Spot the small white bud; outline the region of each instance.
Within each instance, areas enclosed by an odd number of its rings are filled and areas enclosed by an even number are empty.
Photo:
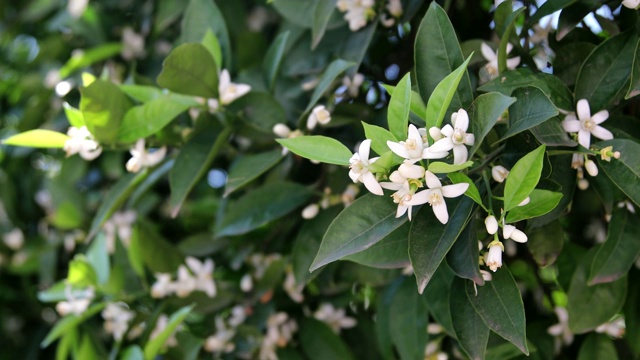
[[[434,141],[438,141],[438,140],[442,139],[442,134],[439,128],[435,127],[431,127],[429,130],[429,134]]]
[[[585,163],[585,168],[587,172],[590,176],[594,177],[598,175],[598,169],[594,161],[590,160],[587,160]]]
[[[587,179],[582,178],[577,181],[577,184],[579,189],[584,191],[584,190],[588,189],[589,185],[589,183]]]
[[[527,205],[530,201],[530,197],[526,197],[528,198],[525,198],[522,202],[517,205],[519,206],[523,206]]]
[[[309,205],[303,209],[302,213],[302,217],[305,219],[312,219],[316,217],[319,212],[319,208],[318,204],[311,204]]]
[[[240,283],[240,287],[243,292],[250,292],[253,287],[253,282],[252,278],[250,274],[245,274],[241,279]]]
[[[489,272],[485,270],[480,270],[480,272],[482,276],[485,281],[491,281],[492,279],[492,274]]]
[[[485,218],[485,226],[488,233],[492,235],[496,233],[498,229],[498,224],[497,220],[494,215],[490,215]]]
[[[494,166],[492,169],[492,176],[495,181],[501,183],[508,177],[509,173],[509,172],[505,167],[498,165],[499,166]]]
[[[291,131],[289,127],[286,125],[281,123],[277,123],[273,128],[272,131],[273,129],[274,134],[282,138],[286,138],[290,135]]]
[[[521,243],[525,243],[528,239],[525,233],[517,229],[515,226],[511,225],[504,225],[503,231],[503,235],[504,239],[511,239],[517,242]]]
[[[497,241],[493,242],[489,245],[489,250],[486,256],[485,262],[488,267],[494,272],[502,266],[502,258],[503,246],[501,242]]]

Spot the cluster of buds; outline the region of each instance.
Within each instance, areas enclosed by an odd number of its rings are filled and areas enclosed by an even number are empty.
[[[176,281],[171,281],[171,274],[165,273],[156,274],[156,281],[153,285],[151,291],[151,296],[155,298],[162,298],[174,293],[179,297],[186,297],[192,292],[197,290],[205,292],[211,298],[215,297],[216,293],[216,286],[213,278],[214,264],[212,260],[208,259],[203,263],[193,257],[187,257],[185,261],[188,267],[182,265],[178,268]]]

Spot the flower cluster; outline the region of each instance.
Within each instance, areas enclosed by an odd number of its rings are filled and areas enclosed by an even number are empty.
[[[367,25],[367,22],[375,16],[375,10],[372,8],[375,4],[375,0],[338,0],[336,7],[342,12],[346,13],[344,18],[349,24],[350,31],[357,31]]]
[[[102,149],[91,134],[86,126],[79,127],[81,128],[74,127],[70,127],[67,133],[71,138],[66,141],[63,147],[67,157],[78,153],[83,159],[91,161],[98,157],[102,153]]]
[[[211,259],[207,259],[204,263],[193,257],[187,257],[185,260],[188,268],[183,265],[180,265],[177,272],[177,281],[171,281],[171,274],[165,273],[160,273],[156,274],[156,281],[153,285],[151,291],[151,296],[155,298],[162,298],[174,293],[179,297],[185,297],[194,291],[202,291],[212,298],[216,296],[216,286],[213,278],[214,264]]]

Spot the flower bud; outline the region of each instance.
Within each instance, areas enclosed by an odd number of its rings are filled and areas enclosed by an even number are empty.
[[[503,247],[502,243],[498,241],[493,241],[489,246],[489,250],[486,256],[485,262],[488,267],[494,272],[502,266],[502,257]]]
[[[253,287],[253,282],[252,278],[250,274],[245,274],[241,279],[240,283],[240,287],[243,292],[250,292]]]
[[[312,219],[316,217],[319,211],[319,207],[318,204],[311,204],[309,205],[303,209],[302,213],[302,217],[305,219]]]
[[[527,205],[530,201],[530,197],[528,196],[529,197],[525,198],[522,202],[517,205],[518,206],[523,206]]]
[[[405,162],[406,163],[401,164],[398,170],[399,174],[408,179],[418,179],[423,177],[425,173],[424,167],[417,165]]]
[[[492,279],[492,274],[489,272],[485,270],[480,270],[480,272],[482,276],[485,281],[491,281]]]
[[[442,135],[440,129],[437,127],[433,127],[429,128],[429,134],[434,141],[438,141],[438,140],[442,139]]]
[[[277,123],[277,124],[273,126],[273,133],[282,138],[286,138],[290,135],[291,131],[288,126],[282,123]]]
[[[492,176],[495,181],[501,183],[508,177],[509,173],[509,172],[505,167],[498,165],[499,166],[494,166],[492,169]]]
[[[594,177],[598,175],[598,169],[594,161],[590,160],[587,160],[585,163],[585,168],[587,172],[590,176]]]
[[[528,239],[525,233],[517,229],[515,226],[511,225],[504,225],[503,230],[503,235],[504,239],[511,239],[517,242],[521,243],[525,243]]]
[[[579,189],[584,191],[584,190],[588,189],[589,185],[589,183],[587,179],[582,178],[577,181],[577,184]]]
[[[498,229],[498,224],[497,220],[494,215],[490,215],[485,218],[485,226],[488,233],[492,235],[496,233]]]

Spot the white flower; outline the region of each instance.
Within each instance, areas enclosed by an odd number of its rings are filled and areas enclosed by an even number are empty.
[[[498,222],[494,215],[490,215],[485,218],[485,221],[484,221],[487,232],[492,235],[496,233],[498,229]]]
[[[360,87],[364,81],[364,75],[360,73],[356,73],[351,79],[349,76],[344,76],[342,80],[343,85],[347,88],[348,95],[352,98],[357,98],[359,94]]]
[[[376,195],[384,195],[380,185],[373,174],[369,169],[370,164],[376,161],[378,158],[369,159],[371,140],[367,139],[361,143],[357,152],[350,158],[350,168],[349,175],[354,183],[360,182],[364,183],[365,187],[372,193]]]
[[[155,326],[149,337],[150,341],[155,338],[167,327],[168,323],[168,318],[166,314],[161,314],[158,318],[156,322]],[[178,342],[175,336],[175,332],[179,330],[182,326],[178,326],[167,340],[164,345],[171,347],[177,346]]]
[[[229,353],[235,349],[235,344],[231,341],[235,334],[235,330],[231,328],[227,328],[223,320],[219,315],[215,319],[216,329],[216,333],[210,336],[205,340],[204,349],[209,352],[216,353]]]
[[[246,94],[251,90],[251,86],[244,84],[235,84],[230,81],[230,76],[229,72],[225,69],[223,69],[220,74],[219,83],[219,98],[222,105],[227,105]]]
[[[356,31],[365,26],[369,18],[373,17],[376,14],[372,8],[375,4],[375,0],[338,0],[336,6],[342,12],[346,12],[344,18],[349,24],[350,31]]]
[[[622,3],[622,5],[628,8],[633,9],[638,9],[636,8],[640,7],[640,0],[623,0]]]
[[[24,243],[24,235],[18,227],[9,232],[4,235],[3,240],[6,246],[15,251],[21,249]]]
[[[123,46],[121,52],[121,56],[126,60],[131,60],[137,58],[143,58],[146,54],[144,47],[145,45],[145,40],[143,35],[134,32],[132,28],[127,26],[123,29],[122,38],[122,42]]]
[[[505,181],[509,174],[509,170],[502,166],[498,165],[499,166],[494,166],[491,171],[492,175],[493,178],[496,182],[501,183]]]
[[[594,177],[598,175],[598,169],[594,161],[592,160],[587,160],[585,163],[585,168],[587,172],[590,176]]]
[[[151,291],[151,296],[154,298],[162,298],[167,296],[173,292],[173,286],[171,280],[171,275],[166,273],[155,273],[156,281],[152,286]]]
[[[349,184],[345,189],[341,195],[341,202],[342,200],[344,206],[347,207],[354,201],[360,190],[359,187],[353,184]]]
[[[271,254],[267,255],[259,253],[250,255],[248,261],[254,268],[254,277],[257,279],[261,279],[264,275],[268,267],[274,262],[281,259],[281,254]]]
[[[331,115],[324,105],[319,105],[314,107],[312,111],[307,120],[307,127],[310,131],[314,129],[318,123],[322,125],[328,124],[331,120]]]
[[[483,56],[488,62],[485,66],[485,68],[492,79],[496,77],[499,73],[498,66],[498,58],[497,54],[493,51],[489,45],[483,42],[481,45],[481,52]],[[510,70],[515,69],[519,65],[520,61],[520,56],[516,57],[507,59],[507,68]],[[506,51],[507,55],[510,53],[513,48],[512,44],[508,43]]]
[[[468,189],[469,184],[465,183],[461,183],[443,186],[437,176],[427,170],[424,176],[428,190],[424,190],[416,193],[408,203],[410,205],[416,205],[429,203],[433,210],[436,217],[442,224],[447,224],[449,217],[444,197],[452,198],[460,196]]]
[[[424,177],[425,169],[421,166],[412,164],[408,161],[405,161],[399,168],[390,175],[390,180],[393,182],[383,182],[380,184],[383,188],[397,191],[390,196],[393,198],[394,203],[398,204],[396,215],[397,218],[402,216],[408,211],[408,217],[411,221],[412,213],[412,205],[410,202],[418,187],[423,185],[418,179]]]
[[[304,284],[297,284],[294,274],[290,266],[286,271],[286,275],[285,280],[283,286],[284,289],[292,300],[297,303],[300,303],[305,299],[302,293],[304,289]]]
[[[288,126],[282,123],[278,123],[273,127],[272,132],[273,130],[274,134],[281,138],[293,138],[298,137],[303,135],[303,133],[299,130],[292,131]],[[286,147],[282,147],[282,154],[285,155],[288,153],[288,149]]]
[[[267,323],[267,330],[260,348],[259,358],[262,360],[279,360],[275,352],[277,347],[285,347],[288,342],[292,339],[293,333],[297,331],[297,325],[293,319],[289,319],[287,314],[283,312],[279,312],[269,316]]]
[[[188,269],[184,265],[180,265],[177,272],[177,280],[171,284],[171,289],[175,292],[177,296],[182,298],[187,296],[196,289],[196,278],[192,277]]]
[[[253,280],[251,274],[245,274],[241,279],[240,283],[240,287],[243,292],[250,292],[253,287]]]
[[[447,152],[453,149],[454,157],[454,164],[461,164],[467,161],[468,155],[467,145],[472,146],[475,142],[474,134],[470,133],[466,133],[469,125],[469,120],[468,113],[463,109],[461,109],[457,112],[452,114],[451,119],[452,126],[447,124],[440,131],[444,137],[433,144],[428,150],[431,153],[438,153]]]
[[[628,211],[633,214],[636,214],[635,209],[632,203],[628,200],[626,200],[619,202],[617,205],[618,208],[625,208],[626,206],[627,211]]]
[[[246,317],[246,313],[244,307],[241,305],[237,305],[232,308],[230,317],[228,320],[229,325],[233,327],[237,327],[245,321]]]
[[[185,259],[188,266],[191,270],[195,276],[195,289],[200,290],[206,293],[211,298],[215,297],[216,293],[216,287],[215,283],[213,279],[214,263],[211,259],[207,259],[204,263],[193,257],[189,256]]]
[[[386,6],[387,12],[388,10],[390,14],[395,17],[399,17],[403,14],[403,10],[401,1],[399,0],[388,0],[388,2]]]
[[[132,157],[127,161],[126,166],[127,171],[135,173],[139,171],[143,168],[155,166],[163,160],[166,154],[167,149],[163,145],[163,147],[152,152],[148,152],[145,148],[145,139],[139,139],[134,146],[130,151]]]
[[[132,234],[132,225],[136,222],[137,215],[134,210],[126,210],[128,211],[114,213],[109,220],[104,223],[103,227],[105,234],[106,246],[108,253],[112,254],[115,250],[115,246],[116,234],[121,241],[125,246],[129,245]]]
[[[492,274],[490,272],[481,269],[480,272],[484,281],[491,281],[492,279]]]
[[[319,212],[320,208],[319,204],[314,203],[307,206],[303,209],[301,214],[304,219],[312,219],[316,217]]]
[[[342,328],[351,328],[356,326],[357,322],[355,319],[347,316],[346,315],[345,309],[339,308],[340,309],[335,308],[332,304],[328,303],[322,303],[318,309],[314,314],[314,318],[321,321],[325,323],[332,329],[334,333],[339,334]]]
[[[88,130],[86,126],[79,127],[81,128],[70,127],[67,133],[71,138],[66,141],[63,147],[67,157],[78,153],[83,159],[91,161],[98,157],[102,153],[102,149],[94,139],[93,135]]]
[[[88,5],[89,1],[90,0],[69,0],[67,4],[67,10],[71,16],[73,18],[77,18],[81,17],[84,13]]]
[[[502,252],[504,251],[504,247],[500,241],[493,241],[488,245],[489,251],[485,254],[485,258],[484,260],[486,265],[494,272],[502,266]]]
[[[80,291],[73,292],[71,286],[67,285],[65,288],[65,293],[66,301],[62,301],[56,304],[56,309],[58,313],[62,316],[69,314],[73,314],[77,316],[81,315],[82,313],[86,311],[94,297],[94,291],[92,287],[89,287],[84,290]]]
[[[134,312],[129,310],[124,303],[109,303],[101,313],[102,317],[105,319],[104,328],[106,332],[112,334],[116,342],[121,341],[128,328],[128,323],[134,318],[135,314]]]
[[[448,154],[445,152],[439,152],[441,153],[432,152],[425,148],[426,143],[424,141],[424,137],[416,127],[412,124],[410,124],[408,130],[408,138],[404,141],[397,142],[387,141],[387,145],[395,154],[408,160],[412,163],[414,163],[423,159],[435,159],[444,157]]]
[[[526,243],[528,239],[526,234],[523,232],[517,229],[515,226],[511,225],[504,225],[503,228],[503,237],[506,241],[506,239],[511,239],[517,242],[522,243]]]
[[[562,341],[565,345],[571,345],[574,339],[574,335],[571,331],[569,327],[568,318],[568,313],[566,309],[561,307],[556,307],[554,310],[558,319],[558,323],[552,326],[547,329],[548,334],[553,335],[551,336],[561,337]]]
[[[580,99],[577,104],[577,120],[575,115],[571,114],[567,115],[562,122],[563,129],[570,133],[578,132],[578,143],[588,149],[590,146],[591,135],[592,135],[603,140],[609,140],[613,139],[613,133],[598,125],[608,119],[609,115],[608,110],[602,110],[593,115],[592,116],[588,101],[585,99]]]
[[[598,326],[595,330],[596,333],[603,333],[615,338],[620,338],[624,335],[626,328],[624,317],[620,317],[616,319],[605,323]]]

